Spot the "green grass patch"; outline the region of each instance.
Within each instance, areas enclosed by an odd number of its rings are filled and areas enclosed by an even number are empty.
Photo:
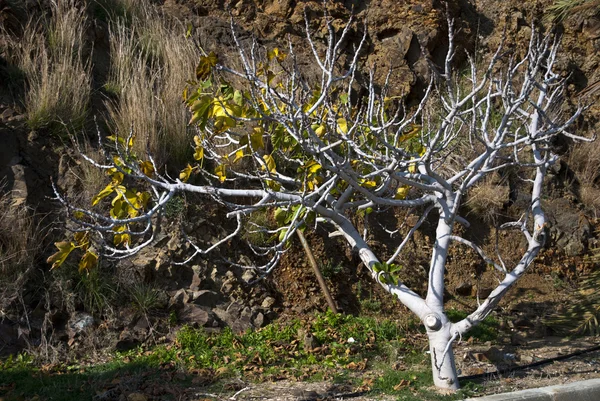
[[[495,341],[498,335],[499,323],[494,317],[488,316],[478,325],[473,328],[467,333],[466,337],[472,337],[482,342]],[[467,312],[455,310],[448,310],[446,313],[451,322],[455,323],[463,319],[468,316]]]
[[[430,399],[460,399],[456,397],[440,398],[433,388],[428,358],[420,349],[423,344],[411,345],[410,335],[397,322],[369,317],[336,314],[328,312],[305,319],[271,324],[261,329],[237,334],[228,329],[215,333],[189,327],[182,328],[171,343],[148,348],[140,348],[124,353],[115,353],[108,362],[93,365],[59,364],[39,366],[31,357],[23,355],[0,362],[0,397],[6,400],[38,398],[42,400],[87,400],[98,394],[109,391],[122,398],[133,392],[164,395],[162,399],[173,399],[171,395],[178,392],[195,391],[199,385],[218,392],[226,391],[228,382],[239,380],[258,382],[277,380],[329,381],[333,383],[348,385],[357,390],[365,389],[374,394],[383,393],[397,395],[399,399],[413,400]],[[409,369],[393,370],[394,363],[401,360]],[[308,347],[307,336],[312,339]]]

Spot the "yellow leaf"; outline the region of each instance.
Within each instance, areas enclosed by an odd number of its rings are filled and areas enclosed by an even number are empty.
[[[114,187],[114,188],[117,193],[117,195],[113,199],[111,202],[112,205],[114,205],[116,201],[117,201],[122,198],[125,193],[127,192],[127,188],[125,186],[119,185],[117,186]]]
[[[179,177],[179,179],[184,182],[187,182],[190,177],[193,170],[192,166],[189,164],[180,172]]]
[[[348,127],[346,119],[342,118],[337,119],[338,131],[339,132],[342,134],[347,134],[348,132]]]
[[[376,181],[372,180],[365,180],[362,182],[362,186],[366,188],[371,189],[377,187],[377,185]]]
[[[138,200],[137,201],[138,208],[144,210],[146,209],[150,199],[151,199],[151,195],[149,192],[145,191],[143,192],[138,192],[136,195]]]
[[[226,168],[225,164],[219,164],[215,169],[215,176],[216,174],[220,181],[220,182],[224,182],[226,179]]]
[[[97,266],[98,256],[94,253],[91,251],[87,251],[82,258],[79,263],[79,272],[82,273],[85,269],[85,271],[89,271],[96,267]]]
[[[305,166],[306,169],[309,175],[313,175],[317,173],[322,167],[320,164],[313,160],[310,160]]]
[[[215,99],[213,106],[212,117],[214,117],[214,126],[216,130],[220,132],[225,130],[236,126],[236,121],[234,116],[239,116],[241,113],[241,109],[239,107],[226,104],[223,99]]]
[[[253,132],[250,136],[250,142],[253,150],[256,151],[264,148],[263,133],[263,129],[260,127],[253,127]]]
[[[208,56],[202,56],[196,69],[196,76],[198,80],[204,80],[209,77],[211,70],[218,64],[218,59],[217,55],[212,51]]]
[[[144,161],[139,163],[140,171],[141,169],[142,173],[149,177],[153,176],[155,171],[152,162],[148,161]]]
[[[69,255],[76,247],[73,242],[62,241],[64,242],[56,242],[55,245],[58,250],[59,251],[52,255],[47,259],[47,263],[52,263],[52,269],[56,268],[63,264],[66,259]]]
[[[397,188],[394,198],[395,199],[401,200],[406,199],[407,196],[410,188],[409,186],[401,186]]]
[[[74,234],[74,238],[79,248],[80,248],[84,251],[88,250],[89,244],[89,234],[88,230],[83,232],[77,232]]]
[[[195,147],[194,159],[199,161],[203,159],[204,155],[204,150],[202,140],[199,136],[195,135],[193,139],[196,146]]]
[[[408,168],[408,171],[412,174],[416,173],[417,172],[417,168],[416,163],[411,163]]]
[[[124,178],[124,174],[116,169],[117,168],[112,168],[108,170],[107,169],[107,173],[111,178],[111,185],[116,186],[122,183],[122,182]]]
[[[201,161],[204,157],[204,148],[200,146],[197,146],[195,149],[194,155],[193,156],[195,160]]]
[[[320,124],[318,128],[316,128],[315,132],[317,135],[317,136],[321,137],[325,134],[326,130],[326,128],[324,124]]]
[[[269,61],[272,61],[273,58],[277,59],[280,63],[281,62],[285,59],[287,55],[283,52],[278,49],[279,48],[275,48],[269,51],[268,50],[267,56]]]
[[[266,180],[266,183],[269,188],[273,190],[278,191],[281,189],[281,185],[277,182],[273,180]]]
[[[114,185],[110,184],[102,190],[96,195],[92,198],[92,206],[95,206],[99,201],[108,196],[114,192]]]
[[[127,217],[129,213],[129,207],[128,205],[123,199],[119,198],[114,201],[112,205],[113,206],[110,210],[110,216],[115,219],[122,219],[127,218]]]
[[[240,149],[235,152],[235,156],[233,162],[233,163],[237,163],[236,162],[244,157],[244,149]]]
[[[266,169],[271,173],[275,173],[276,171],[276,166],[274,158],[270,155],[264,155],[263,158],[265,162],[266,166]],[[265,168],[265,166],[263,166],[263,171]]]
[[[398,142],[396,146],[401,143],[413,138],[418,135],[421,131],[421,125],[411,124],[410,130],[407,132],[400,135],[398,139]]]
[[[119,226],[112,229],[115,233],[113,240],[113,244],[116,246],[123,244],[124,245],[128,245],[130,242],[130,238],[131,240],[130,234],[123,232],[128,229],[127,228],[126,226]]]

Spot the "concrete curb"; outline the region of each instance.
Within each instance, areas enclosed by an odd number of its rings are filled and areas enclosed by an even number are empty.
[[[576,382],[563,385],[558,385],[507,393],[493,395],[466,399],[464,401],[600,401],[600,379],[592,379],[584,381]]]

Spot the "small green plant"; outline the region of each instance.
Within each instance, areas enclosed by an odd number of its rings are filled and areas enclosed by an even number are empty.
[[[160,292],[153,286],[143,283],[137,283],[130,289],[130,297],[133,307],[140,313],[145,316],[149,315],[149,314],[162,306],[162,298]]]
[[[185,212],[186,208],[186,199],[182,196],[175,196],[169,200],[165,206],[165,216],[169,219],[174,219],[182,217]]]
[[[327,260],[324,264],[321,264],[320,270],[323,277],[330,279],[343,272],[344,268],[342,263],[335,263],[331,260]]]
[[[244,233],[242,238],[253,245],[260,246],[266,246],[270,241],[271,234],[267,231],[272,228],[273,224],[270,218],[270,212],[267,210],[261,210],[251,214],[248,218],[248,227]]]
[[[79,280],[75,287],[75,291],[83,305],[85,310],[93,315],[100,316],[104,316],[112,310],[112,301],[116,293],[115,287],[109,277],[101,272],[100,268],[96,267],[87,271],[83,274],[77,276]]]

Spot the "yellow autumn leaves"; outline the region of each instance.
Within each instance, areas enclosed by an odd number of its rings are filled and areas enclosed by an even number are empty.
[[[98,255],[90,249],[90,243],[89,232],[85,231],[86,232],[76,232],[73,237],[73,241],[68,241],[56,242],[55,245],[58,251],[47,259],[47,263],[51,263],[53,269],[58,267],[64,263],[69,255],[76,249],[81,249],[84,253],[78,265],[79,270],[80,272],[89,271],[97,265]]]

